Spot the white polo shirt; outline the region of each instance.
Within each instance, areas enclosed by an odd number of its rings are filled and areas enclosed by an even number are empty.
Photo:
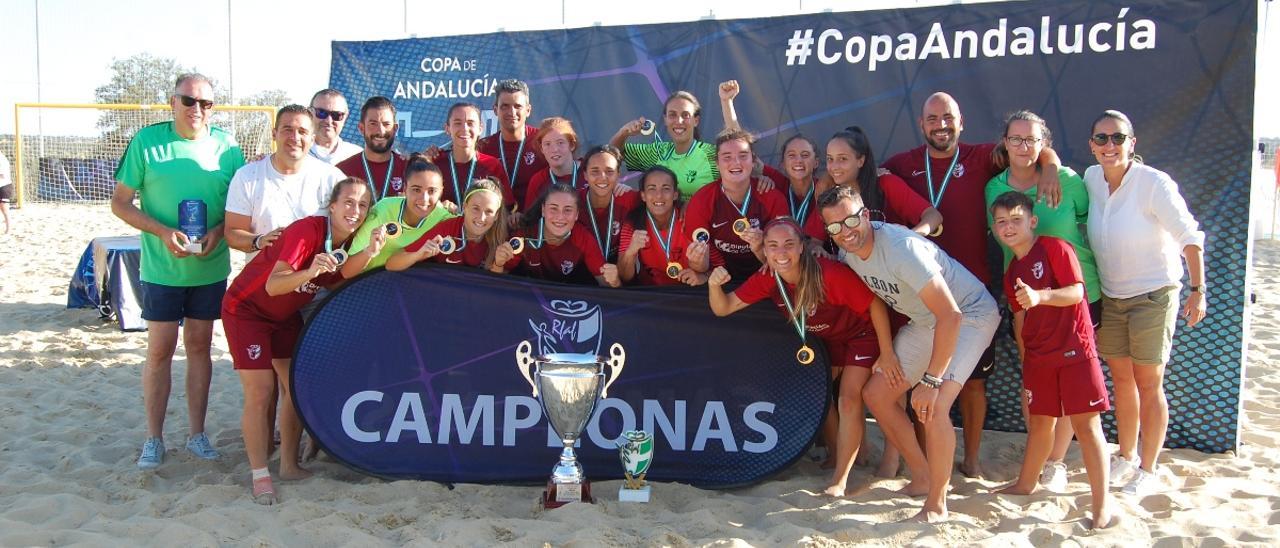
[[[1181,258],[1183,246],[1193,245],[1203,249],[1205,237],[1171,177],[1161,171],[1134,161],[1114,194],[1110,191],[1101,166],[1093,165],[1086,170],[1084,177],[1089,197],[1088,235],[1096,260],[1103,293],[1111,298],[1130,298],[1172,285],[1179,286],[1183,271]]]
[[[338,163],[359,153],[363,150],[362,146],[347,142],[338,137],[338,144],[331,150],[327,149],[318,144],[313,144],[309,152],[311,156],[321,160],[331,165],[337,165]]]
[[[261,234],[284,227],[304,217],[323,213],[334,185],[345,177],[337,168],[313,157],[304,157],[301,167],[295,174],[285,175],[278,172],[271,162],[272,155],[247,164],[235,172],[228,189],[225,211],[249,216],[252,233]],[[257,252],[248,254],[250,260]]]

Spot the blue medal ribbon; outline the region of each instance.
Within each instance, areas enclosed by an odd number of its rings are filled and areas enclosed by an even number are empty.
[[[376,188],[374,189],[376,194],[374,202],[380,201],[382,197],[386,195],[391,177],[394,169],[395,153],[391,153],[381,192]],[[372,173],[367,158],[366,153],[362,150],[361,158],[364,171],[366,174],[366,180],[372,184]]]
[[[960,151],[957,144],[956,151],[940,187],[935,194],[931,169],[931,160],[929,156],[927,146],[924,152],[925,156],[925,170],[931,205],[935,208],[939,206],[953,173],[958,160]]]

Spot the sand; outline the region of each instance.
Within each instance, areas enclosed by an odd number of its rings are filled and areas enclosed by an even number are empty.
[[[616,502],[617,480],[594,484],[604,501],[544,512],[535,504],[541,488],[474,485],[445,486],[429,482],[387,481],[366,477],[325,458],[311,465],[315,478],[296,483],[276,482],[284,503],[270,507],[256,506],[249,497],[249,472],[239,428],[241,392],[220,327],[214,336],[214,370],[207,431],[224,458],[212,463],[198,460],[182,448],[187,432],[183,386],[185,358],[179,349],[165,431],[168,453],[158,472],[139,472],[134,465],[145,430],[140,388],[146,333],[123,333],[92,310],[65,310],[67,280],[90,237],[133,233],[104,206],[32,205],[17,213],[17,230],[0,238],[0,545],[310,545],[646,545],[953,545],[1203,545],[1280,544],[1280,397],[1280,242],[1259,241],[1255,249],[1255,287],[1259,302],[1252,308],[1241,449],[1238,455],[1210,455],[1188,450],[1166,451],[1168,490],[1139,500],[1117,495],[1121,524],[1104,532],[1085,532],[1089,495],[1077,449],[1068,454],[1072,480],[1066,493],[1001,497],[989,493],[1017,473],[1024,435],[987,432],[983,449],[989,481],[954,477],[949,503],[954,520],[940,525],[893,523],[916,512],[920,502],[891,495],[905,479],[872,481],[870,468],[854,468],[850,487],[870,485],[854,496],[837,500],[820,495],[828,474],[806,459],[777,477],[750,488],[713,492],[676,484],[655,483],[652,502],[643,506]]]

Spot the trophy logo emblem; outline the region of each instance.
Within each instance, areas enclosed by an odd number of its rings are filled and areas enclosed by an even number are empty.
[[[533,333],[537,352],[542,355],[561,353],[585,353],[593,355],[600,353],[603,331],[601,311],[599,305],[591,305],[585,301],[553,300],[542,307],[544,317],[543,321],[528,320]]]
[[[654,437],[646,431],[627,431],[622,434],[617,444],[625,478],[623,486],[619,490],[619,500],[623,502],[649,502],[650,487],[644,478],[651,466],[654,446]]]

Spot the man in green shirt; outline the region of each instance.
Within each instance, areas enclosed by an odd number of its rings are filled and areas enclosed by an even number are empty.
[[[235,171],[245,163],[243,155],[232,134],[209,125],[214,94],[209,78],[198,74],[179,75],[170,102],[175,119],[141,128],[133,137],[115,174],[117,182],[111,201],[112,213],[142,232],[140,269],[143,317],[148,323],[148,347],[143,379],[144,402],[147,418],[147,435],[137,466],[143,469],[156,469],[164,458],[163,425],[171,384],[171,365],[177,342],[180,320],[184,324],[183,341],[188,363],[186,386],[190,431],[187,448],[200,459],[213,460],[220,456],[203,432],[212,367],[210,353],[213,325],[220,316],[221,303],[230,269],[229,252],[223,237],[223,217],[229,183]],[[194,241],[180,228],[179,207],[186,201],[205,211],[204,236]],[[184,216],[183,227],[189,230],[201,228],[188,226],[193,218]],[[142,207],[133,203],[136,196]]]

